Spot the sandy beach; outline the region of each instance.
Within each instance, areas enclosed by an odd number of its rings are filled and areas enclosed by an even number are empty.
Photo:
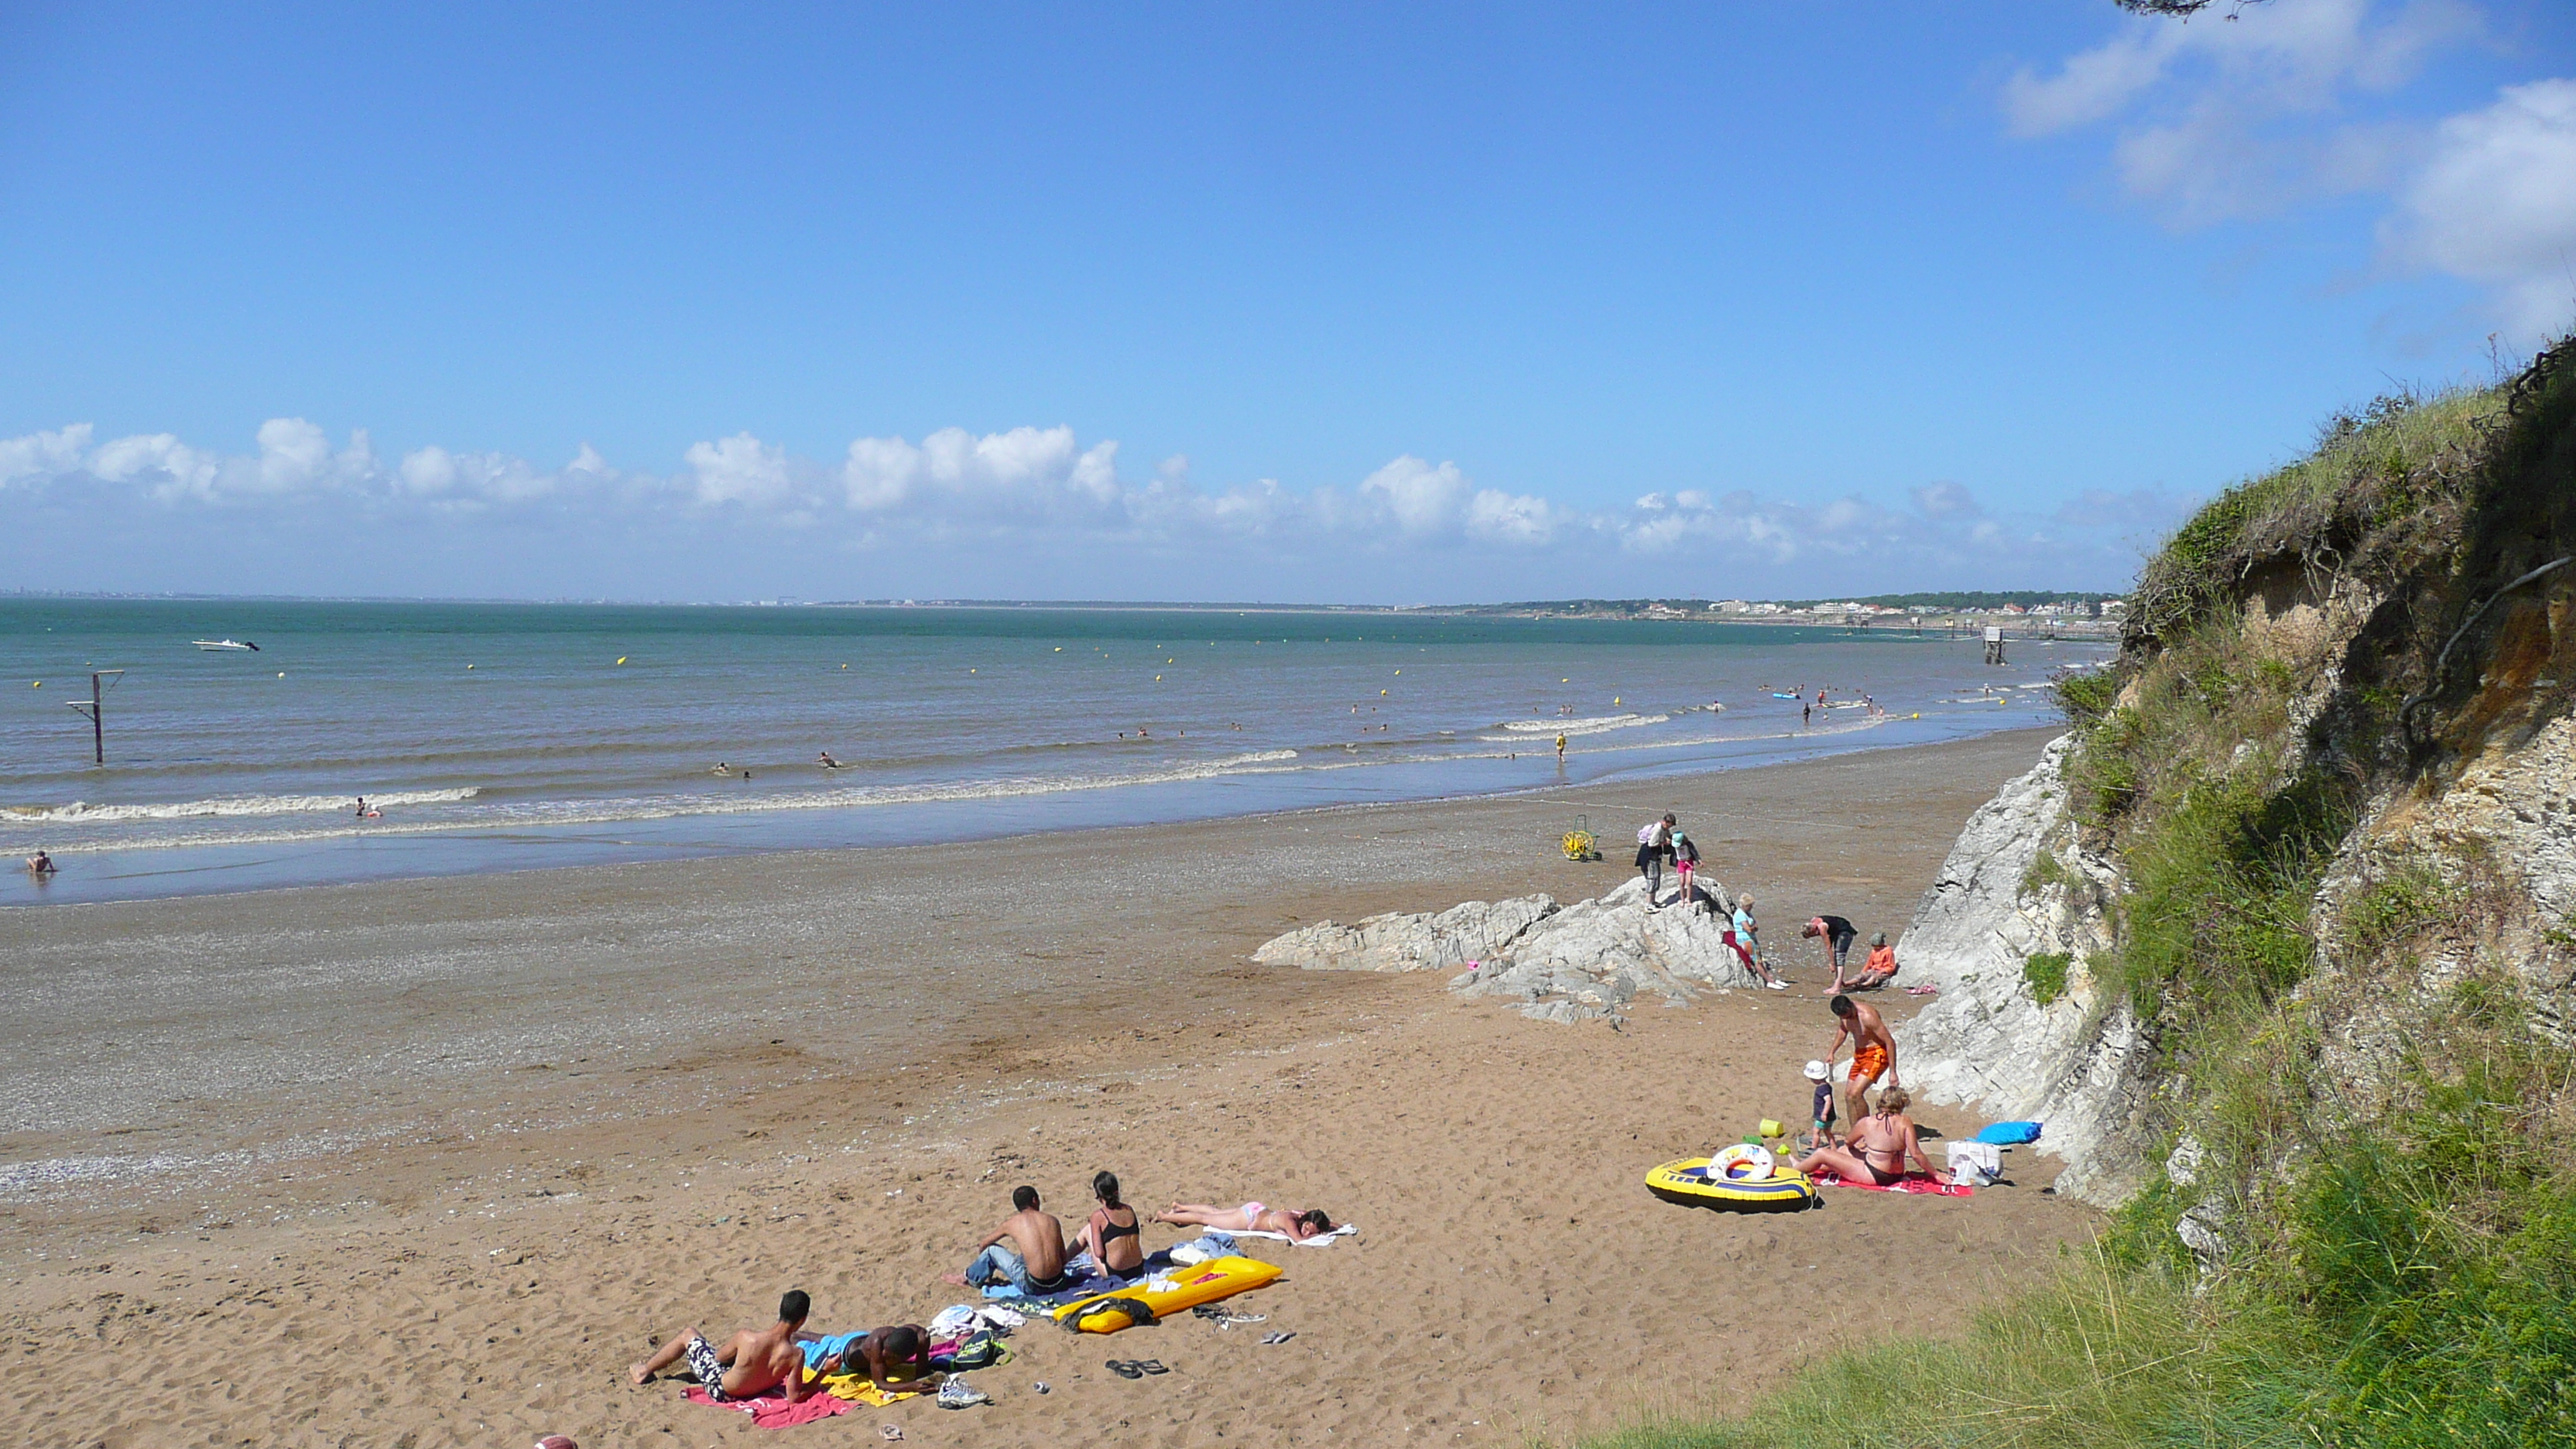
[[[898,1422],[911,1442],[999,1445],[1116,1437],[1168,1445],[1499,1443],[1566,1436],[1759,1391],[1823,1344],[1956,1326],[1975,1301],[2029,1279],[2094,1219],[2042,1192],[2054,1165],[2019,1153],[2006,1186],[1960,1202],[1829,1189],[1827,1210],[1782,1218],[1685,1211],[1647,1196],[1642,1171],[1804,1111],[1798,1067],[1831,1039],[1821,954],[1796,926],[1819,909],[1894,933],[1973,808],[2036,757],[2046,733],[2024,731],[1953,744],[1543,794],[880,850],[796,853],[18,911],[7,915],[0,1076],[16,1105],[0,1153],[6,1260],[0,1307],[20,1368],[0,1415],[29,1444],[520,1446],[549,1431],[601,1446],[749,1442],[770,1433],[623,1370],[674,1329],[762,1324],[786,1287],[813,1294],[817,1329],[922,1321],[962,1295],[942,1284],[1027,1181],[1076,1222],[1094,1169],[1117,1170],[1138,1204],[1266,1198],[1357,1222],[1359,1237],[1327,1251],[1256,1246],[1290,1272],[1240,1305],[1298,1336],[1277,1347],[1188,1317],[1107,1340],[1031,1325],[1010,1364],[970,1375],[996,1402],[957,1413],[918,1400],[783,1433],[844,1442]],[[1639,1011],[1625,1030],[1540,1024],[1447,992],[1441,979],[1255,968],[1251,949],[1293,926],[1542,890],[1570,902],[1620,884],[1635,823],[1677,811],[1723,882],[1759,895],[1766,938],[1798,987]],[[1566,864],[1554,842],[1585,815],[1609,860]],[[1104,1370],[1103,1358],[1161,1358],[1172,1374],[1132,1383]],[[1951,1133],[1974,1124],[1934,1108],[1919,1119]]]

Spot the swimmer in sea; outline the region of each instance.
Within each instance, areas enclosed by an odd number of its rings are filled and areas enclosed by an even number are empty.
[[[720,761],[711,769],[712,774],[722,776],[731,774],[731,768],[727,762]]]
[[[40,849],[26,861],[26,868],[31,874],[40,879],[55,873],[58,869],[46,851]]]
[[[821,767],[827,770],[835,770],[845,767],[827,751],[823,751],[818,754]]]

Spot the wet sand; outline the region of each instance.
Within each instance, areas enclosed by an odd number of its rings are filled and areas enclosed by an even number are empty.
[[[998,1402],[956,1414],[917,1401],[787,1433],[840,1439],[897,1421],[913,1441],[1003,1445],[1115,1434],[1169,1444],[1500,1442],[1607,1427],[1640,1413],[1740,1397],[1829,1341],[1954,1324],[1967,1302],[2032,1276],[2090,1217],[2041,1193],[2053,1164],[2015,1161],[2013,1186],[1960,1202],[1830,1190],[1828,1210],[1785,1218],[1729,1216],[1660,1205],[1639,1184],[1643,1169],[1805,1110],[1798,1065],[1830,1040],[1819,957],[1795,926],[1818,909],[1894,931],[1973,807],[2037,756],[2043,732],[1514,799],[1405,805],[911,849],[788,854],[10,912],[0,1076],[13,1101],[0,1142],[0,1309],[22,1369],[0,1397],[0,1420],[41,1444],[523,1444],[550,1430],[600,1445],[718,1443],[768,1433],[621,1372],[671,1330],[762,1322],[786,1286],[813,1293],[818,1328],[923,1320],[961,1295],[941,1285],[1026,1180],[1077,1221],[1092,1170],[1118,1170],[1136,1201],[1268,1199],[1357,1220],[1361,1237],[1329,1251],[1260,1247],[1291,1275],[1245,1302],[1299,1337],[1275,1348],[1190,1318],[1108,1339],[1023,1329],[1016,1363],[972,1375]],[[1760,895],[1767,933],[1800,989],[1641,1009],[1627,1030],[1544,1025],[1447,994],[1440,979],[1257,969],[1252,947],[1293,925],[1539,890],[1573,901],[1619,883],[1636,821],[1666,807],[1680,812],[1722,881]],[[1604,838],[1607,862],[1563,863],[1554,842],[1582,813]],[[1160,1357],[1172,1375],[1128,1383],[1100,1367],[1105,1357]]]

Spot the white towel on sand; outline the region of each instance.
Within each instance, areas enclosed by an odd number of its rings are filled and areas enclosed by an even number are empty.
[[[1296,1240],[1283,1233],[1254,1230],[1230,1230],[1235,1238],[1247,1237],[1289,1242],[1302,1247],[1332,1247],[1341,1236],[1357,1232],[1355,1224],[1344,1223],[1326,1232],[1304,1240]]]

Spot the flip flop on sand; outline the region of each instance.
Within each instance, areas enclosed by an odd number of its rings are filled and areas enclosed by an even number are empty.
[[[1297,1335],[1294,1331],[1276,1331],[1264,1336],[1260,1341],[1261,1345],[1273,1345],[1286,1343]]]
[[[1169,1372],[1168,1368],[1158,1360],[1135,1361],[1132,1366],[1140,1370],[1147,1375],[1161,1375]]]
[[[1128,1361],[1110,1360],[1105,1362],[1105,1367],[1122,1378],[1133,1380],[1141,1378],[1144,1373],[1138,1364]]]
[[[881,1425],[880,1434],[882,1439],[889,1442],[901,1441],[904,1437],[903,1430],[897,1425],[889,1423]]]

